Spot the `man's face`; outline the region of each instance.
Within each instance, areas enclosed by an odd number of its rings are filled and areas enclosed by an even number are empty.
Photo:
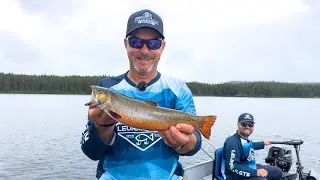
[[[248,138],[252,133],[254,129],[254,123],[252,122],[241,122],[243,123],[238,123],[238,131],[240,134],[241,135],[246,138]]]
[[[136,74],[143,75],[148,75],[152,73],[157,71],[157,66],[165,46],[165,41],[161,40],[159,41],[160,37],[158,33],[154,30],[147,28],[140,28],[136,30],[129,37],[124,39],[125,46],[127,50],[127,54],[129,59],[130,65],[130,70],[134,71]],[[149,43],[151,49],[150,50],[145,43],[140,49],[138,45],[142,44],[141,43],[141,39],[146,40],[152,40]],[[131,47],[132,45],[136,45],[136,47]]]

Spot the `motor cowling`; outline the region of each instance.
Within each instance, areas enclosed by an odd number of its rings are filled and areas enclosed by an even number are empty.
[[[265,162],[273,166],[276,166],[282,169],[283,172],[289,172],[292,164],[292,153],[290,149],[285,149],[287,148],[272,146],[274,147],[270,147],[268,154],[269,155],[265,158]]]

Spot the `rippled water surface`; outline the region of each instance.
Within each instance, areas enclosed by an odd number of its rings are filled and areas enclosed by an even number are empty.
[[[80,148],[80,139],[86,123],[87,108],[83,104],[88,100],[88,96],[58,95],[14,95],[0,94],[1,107],[0,112],[1,116],[0,121],[0,179],[89,179],[95,179],[96,161],[92,161],[83,154]],[[276,140],[286,140],[294,138],[300,138],[304,140],[301,150],[301,158],[306,170],[313,170],[318,176],[320,165],[320,140],[318,132],[320,125],[319,119],[320,115],[320,99],[298,99],[230,98],[208,97],[195,97],[198,115],[211,114],[217,114],[218,118],[212,130],[211,140],[203,142],[203,149],[193,157],[181,157],[184,167],[210,159],[207,153],[212,156],[215,147],[221,146],[226,136],[235,131],[237,116],[243,112],[250,112],[255,116],[256,126],[252,138],[258,140],[267,137]],[[267,152],[266,148],[265,150],[256,151],[258,161],[263,162]],[[293,163],[292,170],[296,170]]]

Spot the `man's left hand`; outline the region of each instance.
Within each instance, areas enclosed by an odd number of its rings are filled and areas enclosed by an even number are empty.
[[[195,128],[191,125],[187,124],[178,124],[174,126],[171,126],[168,130],[160,131],[159,130],[160,137],[161,135],[165,143],[169,146],[173,148],[180,154],[185,154],[193,150],[197,142],[197,139],[194,133]]]

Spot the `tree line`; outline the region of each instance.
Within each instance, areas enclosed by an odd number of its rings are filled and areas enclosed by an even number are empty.
[[[197,82],[187,82],[187,84],[194,96],[211,96],[234,97],[288,97],[311,98],[320,97],[320,83],[296,83],[274,82],[264,82],[232,82],[213,84]],[[103,75],[99,76],[66,76],[44,75],[30,75],[6,73],[0,73],[0,93],[20,93],[25,94],[29,93],[36,94],[90,94],[91,92],[90,85],[95,84],[100,80],[108,76]]]

